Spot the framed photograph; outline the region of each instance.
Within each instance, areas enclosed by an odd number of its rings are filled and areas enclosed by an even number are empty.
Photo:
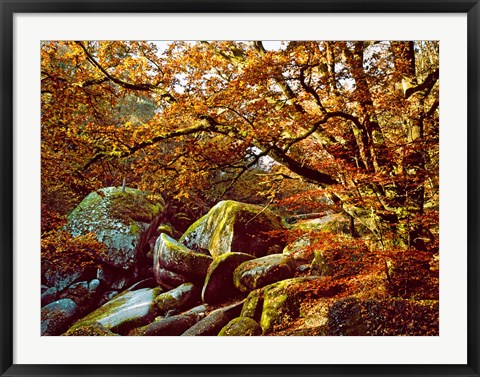
[[[86,376],[314,375],[479,376],[479,150],[479,1],[254,1],[29,1],[1,0],[2,45],[1,52],[1,245],[1,376],[77,375]]]

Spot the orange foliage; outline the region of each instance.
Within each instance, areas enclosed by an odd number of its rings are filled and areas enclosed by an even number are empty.
[[[61,270],[67,270],[78,267],[82,268],[89,267],[94,267],[99,265],[99,256],[107,251],[105,246],[96,239],[94,234],[92,233],[76,237],[72,237],[68,232],[60,228],[46,233],[42,235],[41,246],[41,251],[42,261],[46,261],[51,263]]]

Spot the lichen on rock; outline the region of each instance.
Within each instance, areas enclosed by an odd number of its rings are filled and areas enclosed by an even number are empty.
[[[129,269],[134,265],[134,251],[140,237],[140,233],[145,230],[148,224],[163,208],[163,201],[155,202],[149,198],[149,194],[132,188],[126,188],[125,192],[119,187],[110,187],[100,189],[89,194],[68,216],[68,222],[66,228],[74,237],[94,232],[96,239],[106,245],[108,252],[100,256],[104,262],[118,268]]]

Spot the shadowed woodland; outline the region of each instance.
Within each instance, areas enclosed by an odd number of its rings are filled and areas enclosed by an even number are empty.
[[[439,195],[439,44],[434,41],[194,41],[157,42],[135,41],[46,41],[41,44],[42,290],[42,335],[243,335],[438,335]]]

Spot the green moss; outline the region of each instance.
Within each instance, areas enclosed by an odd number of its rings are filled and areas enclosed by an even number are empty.
[[[167,292],[162,294],[155,299],[155,304],[156,304],[158,308],[160,313],[164,313],[169,310],[175,308],[178,302],[178,301],[171,293]]]
[[[156,307],[157,314],[165,314],[168,310],[175,309],[181,310],[198,301],[198,291],[192,283],[185,283],[174,289],[165,293],[158,295],[154,300]]]
[[[137,223],[133,223],[130,227],[130,233],[133,235],[137,235],[141,230],[141,229]]]
[[[276,282],[290,278],[294,276],[294,265],[292,259],[282,254],[272,254],[266,256],[242,263],[234,272],[234,281],[237,288],[243,292],[248,292]]]
[[[171,225],[165,224],[161,224],[157,229],[158,234],[164,233],[171,237],[173,237],[174,231],[173,227]]]
[[[109,212],[112,217],[120,219],[125,223],[128,223],[132,221],[137,221],[149,223],[162,210],[163,205],[159,203],[154,203],[148,199],[148,193],[127,187],[124,193],[120,187],[109,191],[109,195],[108,199],[109,205]]]
[[[257,289],[259,290],[252,291],[247,297],[242,308],[240,317],[248,317],[253,319],[259,321],[261,317],[264,299],[264,289]]]
[[[66,332],[63,336],[117,336],[119,335],[112,332],[112,331],[106,328],[99,323],[95,322],[84,325],[77,326],[73,327]]]
[[[257,336],[262,335],[262,329],[258,323],[254,320],[250,318],[246,317],[239,317],[232,320],[225,326],[222,329],[217,336]]]
[[[275,325],[286,324],[293,319],[298,318],[300,314],[300,303],[302,299],[303,292],[311,290],[311,285],[322,278],[314,277],[302,277],[300,278],[293,278],[284,280],[264,287],[264,300],[260,323],[264,333],[270,332],[274,329]]]
[[[254,255],[260,256],[269,253],[269,249],[275,246],[275,242],[268,242],[265,236],[260,235],[261,232],[270,230],[283,228],[282,220],[272,212],[262,207],[255,205],[236,202],[231,200],[218,202],[205,216],[204,216],[191,225],[179,241],[192,248],[198,247],[209,250],[214,259],[225,252],[247,252]]]
[[[67,216],[68,220],[70,220],[77,217],[78,212],[84,212],[85,209],[94,208],[98,206],[101,202],[103,198],[96,192],[92,192],[83,199],[78,206],[73,209]],[[83,213],[82,216],[85,216],[85,213]],[[90,213],[87,210],[87,214]]]
[[[287,300],[288,296],[287,294],[279,294],[274,297],[268,297],[264,302],[263,309],[261,317],[260,324],[264,332],[268,332],[272,330],[274,325],[278,322],[278,316],[281,308]]]

